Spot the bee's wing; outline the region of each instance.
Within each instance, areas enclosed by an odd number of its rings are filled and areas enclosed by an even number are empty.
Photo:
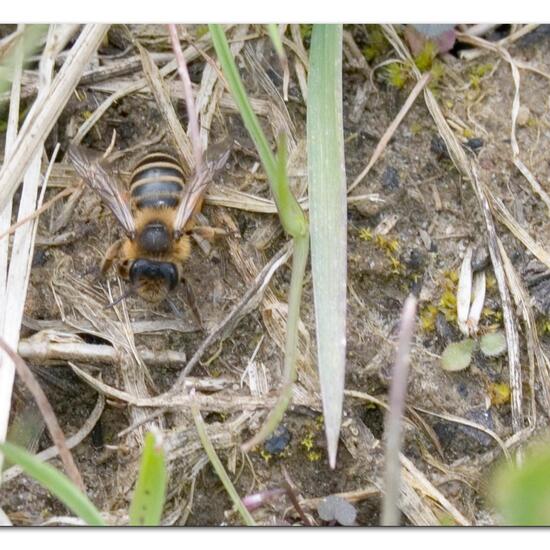
[[[181,201],[177,211],[174,223],[174,230],[176,234],[180,234],[195,213],[195,209],[204,195],[206,189],[214,174],[224,166],[230,154],[230,149],[229,148],[214,160],[210,161],[206,161],[200,171],[196,172],[193,178],[187,187],[187,189]]]
[[[68,157],[78,174],[91,189],[96,192],[110,209],[127,234],[132,237],[135,235],[136,229],[129,205],[124,193],[121,189],[118,179],[112,171],[89,153],[83,148],[72,145],[68,150]]]

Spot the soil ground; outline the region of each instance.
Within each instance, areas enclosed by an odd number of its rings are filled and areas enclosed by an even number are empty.
[[[404,300],[411,291],[420,296],[418,326],[413,349],[407,402],[410,407],[403,451],[428,480],[474,525],[496,521],[486,499],[486,478],[501,455],[497,442],[487,433],[444,417],[450,415],[481,425],[505,440],[513,434],[509,399],[495,399],[495,388],[510,388],[507,355],[489,359],[477,352],[468,370],[447,373],[440,367],[440,357],[447,344],[461,339],[452,302],[462,259],[469,245],[479,257],[487,255],[486,227],[476,194],[453,165],[421,94],[370,173],[352,194],[380,198],[351,202],[348,211],[348,335],[346,389],[386,400],[398,321]],[[245,457],[237,448],[259,428],[266,409],[247,411],[228,408],[203,412],[214,442],[241,496],[283,485],[285,470],[313,520],[321,525],[314,500],[333,494],[365,490],[363,497],[350,498],[357,510],[357,525],[370,526],[380,522],[379,465],[374,459],[383,436],[384,411],[367,400],[346,394],[343,427],[336,470],[329,469],[315,375],[315,333],[311,276],[306,277],[301,315],[306,346],[302,368],[308,370],[299,386],[312,397],[292,406],[283,420],[284,431],[276,442],[285,450],[269,453],[264,446]],[[65,332],[94,345],[122,338],[109,323],[121,310],[86,315],[77,293],[81,292],[98,308],[108,302],[106,281],[98,277],[98,267],[107,246],[122,234],[112,216],[92,193],[85,190],[62,227],[55,227],[68,203],[59,202],[41,217],[31,276],[22,339],[49,327],[58,334]],[[283,247],[287,239],[278,228],[276,216],[206,204],[203,213],[214,226],[234,222],[240,237],[217,238],[207,255],[196,245],[184,271],[204,328],[200,329],[181,288],[172,298],[182,318],[165,305],[151,306],[132,296],[126,300],[129,320],[158,323],[153,330],[133,331],[136,349],[184,352],[189,360],[209,332],[229,313],[249,286],[229,241],[260,269]],[[444,73],[433,90],[447,117],[457,122],[468,155],[476,157],[485,181],[524,228],[544,247],[550,230],[548,211],[513,164],[509,137],[514,89],[509,66],[493,52],[469,61],[452,52],[443,57]],[[202,452],[188,411],[166,411],[154,421],[169,442],[171,473],[164,523],[209,526],[240,523],[222,486]],[[283,353],[267,322],[273,314],[262,301],[204,355],[191,376],[225,384],[220,393],[230,398],[277,395]],[[128,404],[109,397],[97,427],[73,451],[92,501],[116,523],[125,523],[136,471],[142,432],[138,429],[121,438],[116,434],[141,418]],[[363,170],[379,140],[411,92],[412,80],[400,88],[391,85],[382,66],[370,81],[345,48],[343,84],[347,182],[351,182]],[[84,145],[100,152],[107,148],[114,128],[117,132],[116,151],[135,148],[116,162],[122,174],[156,141],[169,143],[162,118],[151,94],[128,94],[113,105],[86,136]],[[521,102],[528,110],[517,132],[522,157],[549,192],[550,168],[547,158],[550,116],[548,79],[531,71],[521,71]],[[29,361],[40,379],[66,434],[75,433],[89,416],[97,401],[97,392],[75,375],[65,361]],[[238,144],[215,184],[269,198],[269,190],[252,145],[236,112],[217,111],[210,133],[211,142],[228,134]],[[15,525],[36,525],[54,516],[67,516],[67,510],[35,482],[21,475],[1,486],[0,505]],[[69,102],[46,146],[48,154],[57,140],[65,150],[70,136],[109,94],[88,84]],[[544,25],[511,45],[508,51],[515,58],[550,73],[550,36]],[[291,69],[287,108],[297,150],[305,141],[305,104],[295,71]],[[183,365],[147,366],[141,379],[129,377],[153,396],[171,388]],[[269,525],[302,523],[288,499],[283,495],[254,513],[258,522]],[[76,363],[107,385],[129,391],[124,368],[136,368],[135,360],[118,364]],[[489,284],[480,333],[502,327],[501,303],[490,262],[485,269]],[[283,78],[276,58],[266,56],[269,40],[263,35],[249,40],[249,56],[257,55],[265,73],[281,94]],[[530,255],[504,226],[496,226],[512,263],[526,285]],[[169,52],[165,30],[158,27],[131,27],[151,52]],[[269,285],[276,304],[284,304],[290,276],[289,263],[277,271]],[[531,386],[523,332],[520,341],[525,411],[540,388]],[[373,26],[345,26],[360,50],[369,46]],[[241,64],[250,97],[273,101],[253,78],[255,71]],[[126,45],[114,30],[99,56],[122,54]],[[13,417],[28,409],[29,396],[17,383]],[[547,427],[547,414],[539,406],[537,419],[525,413],[537,433]],[[548,314],[543,297],[532,294],[541,328]],[[396,55],[388,45],[371,60],[369,69]],[[206,63],[200,58],[191,65],[192,78],[198,86]],[[37,452],[52,444],[43,430],[33,449]],[[550,354],[550,335],[540,328],[541,347]],[[180,100],[174,103],[183,122],[186,118],[185,105]],[[431,506],[440,522],[453,521],[435,506]],[[110,274],[114,297],[123,291]],[[53,247],[50,240],[62,234],[66,240]],[[45,198],[51,198],[60,188],[51,187]],[[142,76],[140,67],[125,79]],[[438,417],[413,407],[444,415]],[[404,523],[416,523],[405,514]]]

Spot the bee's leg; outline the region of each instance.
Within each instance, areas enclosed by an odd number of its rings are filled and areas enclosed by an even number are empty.
[[[196,304],[195,296],[192,288],[185,278],[181,277],[181,282],[183,286],[185,294],[185,299],[188,304],[190,308],[194,318],[201,330],[204,330],[204,328],[200,314]]]
[[[233,233],[220,228],[216,228],[208,226],[195,226],[191,228],[191,232],[196,234],[205,239],[211,242],[217,236],[225,236],[230,235]]]
[[[106,275],[106,274],[112,266],[114,261],[120,256],[120,252],[125,239],[119,239],[109,247],[102,261],[101,267],[101,271],[102,275]]]

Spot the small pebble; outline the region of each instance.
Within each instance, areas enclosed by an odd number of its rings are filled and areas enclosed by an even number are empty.
[[[264,446],[265,450],[269,453],[275,455],[282,453],[287,446],[291,439],[291,435],[288,429],[284,426],[278,426],[271,437],[265,441]]]
[[[484,145],[483,139],[479,138],[472,138],[467,140],[466,145],[471,151],[476,152]]]
[[[489,264],[490,257],[487,248],[484,246],[478,246],[474,251],[471,263],[472,268],[473,272],[481,271],[486,268]]]
[[[400,185],[400,180],[398,172],[394,167],[388,166],[385,170],[382,176],[382,186],[385,190],[390,192],[394,191],[398,189]]]

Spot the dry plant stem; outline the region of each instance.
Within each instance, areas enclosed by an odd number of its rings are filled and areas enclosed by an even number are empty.
[[[171,395],[164,394],[154,397],[142,397],[111,387],[95,378],[73,363],[69,362],[70,367],[78,377],[104,396],[124,402],[135,407],[152,408],[164,407],[172,409],[186,409],[190,407],[191,398],[187,391]],[[197,394],[194,399],[199,403],[201,410],[205,410],[228,413],[270,408],[274,405],[275,399],[263,396],[255,397],[243,397],[233,394],[221,392],[215,395]],[[307,399],[299,404],[313,408],[317,410],[318,404]]]
[[[70,479],[83,491],[85,491],[84,484],[67,444],[67,442],[53,410],[45,394],[40,385],[24,361],[6,343],[3,338],[0,338],[0,347],[10,358],[14,364],[18,375],[27,387],[33,396],[48,428],[50,435],[58,450],[66,472]]]
[[[0,527],[5,527],[12,526],[12,524],[9,518],[4,511],[0,507]]]
[[[27,116],[16,141],[11,155],[5,162],[0,171],[0,208],[3,208],[14,192],[25,171],[29,166],[33,156],[44,142],[54,125],[71,95],[90,57],[96,50],[109,26],[90,24],[86,25],[72,49],[71,53],[49,88],[49,92],[43,94],[42,98],[36,100]]]
[[[191,396],[191,410],[198,434],[205,451],[213,467],[224,486],[227,492],[244,521],[247,526],[254,526],[255,523],[252,517],[244,505],[227,474],[209,438],[197,403],[194,398],[194,390]]]
[[[495,440],[495,441],[499,446],[507,460],[510,461],[511,457],[507,449],[504,441],[493,431],[479,424],[455,415],[444,413],[439,413],[422,408],[422,407],[415,406],[413,407],[416,411],[452,422],[473,428],[482,432],[488,435]]]
[[[423,75],[414,87],[395,118],[388,127],[378,143],[366,167],[355,179],[348,189],[348,193],[352,191],[364,178],[369,172],[373,166],[380,157],[399,126],[412,106],[417,97],[429,81],[431,77],[429,72]]]
[[[18,353],[24,358],[33,362],[54,361],[75,361],[87,363],[119,364],[125,352],[108,345],[101,345],[71,342],[67,343],[61,342],[52,342],[45,340],[39,341],[32,339],[19,341]],[[154,352],[150,350],[142,350],[139,355],[145,363],[152,366],[177,365],[186,364],[186,353],[169,350]]]
[[[400,465],[399,456],[402,443],[402,418],[404,413],[410,357],[410,350],[414,331],[417,299],[411,295],[406,299],[403,309],[396,357],[393,369],[389,400],[390,409],[386,419],[386,443],[384,493],[382,519],[382,525],[389,526],[400,525],[400,516],[398,502],[400,491]]]
[[[527,344],[530,367],[530,387],[535,387],[535,359],[537,364],[539,378],[542,389],[542,396],[543,408],[546,412],[550,410],[550,360],[542,348],[539,340],[534,313],[530,302],[530,298],[519,278],[500,240],[498,242],[501,255],[503,259],[504,267],[516,305],[521,309],[527,338]],[[533,429],[536,425],[536,419],[535,392],[531,392],[531,407],[532,411],[531,426]]]
[[[201,358],[205,351],[219,338],[226,332],[227,327],[231,326],[241,318],[248,312],[247,306],[254,297],[261,294],[278,268],[285,263],[290,252],[289,247],[287,246],[277,253],[273,258],[261,271],[245,293],[239,302],[213,332],[206,338],[190,360],[174,385],[168,393],[176,392],[185,382],[186,378],[191,372]]]
[[[10,106],[8,116],[8,123],[5,140],[5,158],[9,157],[17,136],[17,131],[19,118],[20,96],[20,88],[23,58],[22,59],[23,51],[20,47],[15,59],[13,76],[10,99]],[[0,243],[0,304],[5,304],[7,274],[8,270],[8,256],[9,242],[6,240]],[[12,202],[8,201],[4,208],[0,212],[0,229],[3,233],[10,227],[12,212]],[[0,330],[4,330],[3,329],[6,310],[4,306],[0,310]],[[18,32],[23,33],[24,29],[24,25],[18,25]],[[0,373],[0,380],[7,384],[7,382]]]
[[[417,469],[413,462],[401,453],[400,458],[403,469],[404,476],[407,480],[407,485],[414,486],[419,493],[423,496],[423,500],[433,500],[448,513],[449,513],[457,524],[463,526],[469,526],[470,522],[466,518],[426,477],[421,471]],[[441,524],[436,517],[436,522],[429,524],[438,526]]]
[[[200,138],[198,116],[193,96],[192,88],[186,62],[180,44],[176,26],[175,24],[169,24],[168,27],[171,39],[173,49],[177,62],[179,75],[183,85],[188,116],[190,137],[193,150],[194,160],[194,168],[198,173],[202,165],[202,150]]]
[[[66,439],[67,448],[72,449],[78,445],[90,434],[102,415],[105,407],[105,399],[102,394],[98,394],[98,399],[95,406],[90,415],[78,431],[78,432]],[[52,459],[59,455],[58,447],[54,445],[42,451],[35,455],[37,459],[44,462]],[[19,476],[24,471],[18,466],[12,466],[5,471],[2,476],[2,481],[7,482]]]
[[[300,503],[293,484],[288,472],[284,466],[282,467],[283,473],[285,479],[285,483],[284,483],[287,496],[290,499],[302,522],[306,526],[312,526],[311,522],[305,513]]]
[[[488,188],[485,188],[485,192],[490,201],[490,205],[497,217],[510,231],[536,258],[550,269],[550,253],[531,237],[527,232],[515,219],[505,206],[501,199],[497,198]]]
[[[450,128],[433,94],[429,89],[424,89],[425,102],[443,140],[454,164],[461,174],[471,183],[481,208],[487,231],[487,239],[492,263],[500,294],[503,312],[508,350],[508,359],[512,397],[512,422],[514,431],[521,431],[523,424],[521,372],[519,358],[519,339],[514,312],[511,306],[510,297],[498,248],[496,230],[486,195],[475,170],[475,163],[469,161],[463,148]],[[396,32],[392,25],[382,25],[383,32],[398,54],[405,62],[409,63],[416,78],[420,79],[421,75],[414,63],[410,53]]]
[[[506,337],[508,349],[509,371],[511,395],[512,424],[514,432],[519,432],[524,428],[522,402],[523,393],[519,352],[519,338],[514,310],[513,311],[509,292],[506,282],[504,270],[498,246],[498,240],[487,197],[478,176],[473,160],[470,167],[472,177],[471,181],[481,206],[487,228],[489,249],[490,254],[501,297]]]

